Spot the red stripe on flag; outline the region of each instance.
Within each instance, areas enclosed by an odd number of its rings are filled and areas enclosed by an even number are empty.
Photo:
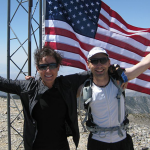
[[[138,63],[139,62],[128,57],[126,57],[120,54],[112,52],[108,50],[107,51],[108,53],[110,58],[112,58],[118,60],[122,62],[125,62],[130,64],[134,64],[134,65]]]
[[[71,32],[66,29],[62,29],[58,28],[54,27],[56,28],[52,27],[46,27],[45,30],[45,34],[48,35],[59,35],[67,37],[76,41],[80,44],[81,48],[88,51],[93,48],[93,46],[89,44],[86,44],[82,42],[77,38],[75,34]]]
[[[78,61],[70,59],[66,59],[64,58],[62,62],[62,65],[75,67],[78,68],[86,70],[86,66],[82,63]]]
[[[137,54],[143,57],[147,55],[148,53],[149,52],[144,52],[139,49],[132,46],[128,44],[123,41],[114,39],[110,37],[100,34],[97,33],[95,37],[96,40],[97,38],[97,40],[105,42],[121,48],[128,50]]]
[[[54,49],[61,50],[66,50],[64,51],[73,53],[78,54],[86,61],[87,59],[86,57],[79,48],[75,47],[65,44],[57,42],[45,42],[45,46],[48,46]],[[110,58],[111,58],[124,62],[132,64],[135,64],[139,62],[137,61],[132,59],[124,56],[120,54],[115,53],[108,50],[107,51],[108,53]]]
[[[150,89],[148,88],[146,88],[142,86],[136,85],[132,83],[128,83],[128,84],[127,88],[133,90],[143,93],[150,94]]]
[[[86,60],[87,58],[86,57],[79,48],[71,46],[72,45],[69,45],[57,42],[45,42],[45,46],[47,46],[57,50],[64,50],[62,51],[66,50],[64,51],[73,53],[78,54],[82,57],[82,58]]]
[[[143,74],[140,75],[136,78],[150,82],[150,76]]]
[[[121,16],[113,10],[107,5],[103,2],[101,0],[102,4],[101,2],[101,7],[112,17],[117,18],[118,21],[125,25],[128,29],[136,31],[140,30],[144,30],[148,29],[149,34],[150,32],[149,28],[142,28],[133,26],[125,22]]]
[[[133,39],[141,43],[146,46],[150,46],[150,40],[147,39],[139,35],[133,35],[137,33],[132,32],[128,32],[126,31],[116,24],[112,22],[111,22],[106,18],[104,18],[106,17],[100,14],[100,19],[104,22],[111,28],[116,29],[116,30],[122,32],[120,33],[128,34],[125,36],[129,36],[128,37]],[[150,32],[150,29],[142,31],[143,32]],[[120,34],[118,33],[116,32],[116,34]],[[115,31],[114,32],[115,34]]]

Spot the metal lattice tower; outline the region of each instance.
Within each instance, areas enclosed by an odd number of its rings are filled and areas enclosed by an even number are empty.
[[[42,46],[42,0],[7,0],[7,79],[11,79],[11,76],[14,68],[16,68],[18,71],[17,75],[14,79],[24,78],[25,75],[31,75],[33,76],[31,67],[33,62],[32,61],[32,55],[33,51],[37,48],[41,48]],[[23,144],[23,130],[22,132],[23,126],[23,119],[22,108],[19,106],[21,102],[13,98],[15,96],[13,95],[7,94],[7,103],[8,135],[8,150],[15,149],[24,149]],[[18,125],[19,123],[19,127],[18,129]],[[13,109],[13,114],[12,112]]]

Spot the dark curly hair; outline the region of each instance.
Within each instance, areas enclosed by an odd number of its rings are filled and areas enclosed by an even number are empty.
[[[41,49],[36,49],[34,53],[34,59],[35,65],[37,65],[38,66],[40,61],[41,61],[43,57],[48,56],[53,56],[55,59],[57,64],[60,65],[61,65],[62,61],[62,57],[61,56],[58,52],[54,51],[55,50],[49,47],[44,47]]]

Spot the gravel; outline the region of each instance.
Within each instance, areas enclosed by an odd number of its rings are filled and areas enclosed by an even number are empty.
[[[131,135],[134,143],[134,146],[135,150],[148,150],[145,148],[150,148],[150,115],[148,114],[137,114],[131,115],[130,113],[129,118],[130,122],[129,129],[128,133]],[[23,143],[22,139],[23,129],[23,115],[21,111],[22,110],[22,106],[20,100],[16,99],[12,100],[11,98],[11,105],[10,109],[11,113],[11,120],[13,129],[12,127],[11,130],[11,149],[14,150],[18,149],[19,150],[23,150]],[[0,150],[7,150],[8,148],[8,142],[7,123],[7,99],[5,98],[0,97]],[[88,132],[84,132],[83,128],[80,122],[80,117],[79,119],[80,139],[78,150],[86,150],[87,141],[88,137]],[[72,137],[68,137],[68,139],[70,147],[71,150],[75,150],[75,146],[73,142]],[[20,115],[18,115],[19,113],[20,111]],[[16,129],[17,131],[17,132],[15,131]]]

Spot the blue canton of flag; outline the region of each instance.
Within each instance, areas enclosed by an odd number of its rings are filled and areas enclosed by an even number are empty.
[[[46,5],[46,13],[45,20],[60,20],[68,23],[73,29],[73,30],[79,34],[89,37],[94,38],[97,30],[97,21],[98,23],[101,1],[99,0],[47,0]]]

